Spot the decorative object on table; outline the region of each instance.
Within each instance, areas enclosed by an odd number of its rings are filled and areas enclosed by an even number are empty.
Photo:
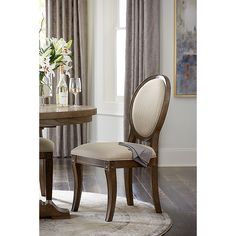
[[[136,200],[134,200],[135,207],[126,207],[126,199],[123,197],[117,197],[117,209],[113,222],[108,223],[104,222],[104,218],[107,196],[103,194],[84,192],[81,201],[80,212],[71,212],[71,218],[69,219],[58,220],[46,219],[40,220],[40,235],[48,235],[53,236],[64,235],[68,236],[81,235],[79,236],[91,235],[118,236],[116,235],[125,236],[127,235],[132,236],[144,236],[142,235],[158,236],[163,235],[172,227],[172,223],[168,213],[156,214],[151,204]],[[59,207],[66,208],[70,208],[73,195],[73,191],[65,191],[53,190],[53,200]]]
[[[52,74],[48,74],[46,77],[46,75],[42,77],[41,81],[40,82],[39,90],[40,104],[44,106],[45,98],[53,96],[52,95]]]
[[[132,98],[130,105],[130,132],[128,142],[133,143],[147,141],[149,146],[138,144],[142,148],[147,147],[151,152],[151,158],[147,166],[150,170],[153,202],[155,212],[161,214],[162,212],[159,195],[158,180],[158,161],[159,157],[158,152],[158,142],[161,129],[165,120],[169,104],[170,96],[170,83],[168,78],[163,75],[153,75],[144,80],[137,88]],[[132,153],[128,148],[120,145],[116,142],[97,142],[80,145],[71,151],[72,163],[74,179],[74,196],[72,208],[72,211],[78,211],[82,191],[83,169],[83,165],[90,165],[103,168],[106,176],[108,193],[107,210],[105,220],[109,222],[112,221],[115,209],[117,193],[117,184],[116,169],[123,168],[124,170],[125,189],[128,206],[133,206],[132,177],[132,168],[143,166],[133,160]]]
[[[195,97],[197,90],[197,55],[196,36],[197,32],[196,25],[196,0],[175,0],[175,36],[174,45],[175,43],[174,68],[174,95],[178,97]]]
[[[76,107],[77,103],[77,96],[81,90],[82,89],[81,82],[80,78],[70,78],[69,88],[69,92],[73,94],[74,94],[74,104]]]
[[[67,106],[68,104],[68,86],[66,82],[66,74],[64,72],[63,66],[61,66],[60,69],[59,81],[56,88],[56,104],[58,105]]]
[[[72,68],[71,63],[72,62],[71,57],[71,53],[70,48],[72,44],[72,40],[71,40],[67,42],[62,38],[58,39],[54,38],[46,38],[45,43],[43,46],[41,41],[40,43],[39,52],[39,78],[40,96],[52,96],[52,79],[55,75],[55,70],[60,67],[61,68],[60,73],[61,77],[65,80],[65,76],[70,76],[69,70]],[[67,94],[68,92],[68,87],[67,89]],[[45,93],[46,90],[46,95]]]

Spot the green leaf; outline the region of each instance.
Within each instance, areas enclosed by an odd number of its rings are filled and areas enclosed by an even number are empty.
[[[52,52],[51,48],[50,50],[49,48],[48,50],[44,52],[44,54],[46,57],[50,55]]]
[[[72,40],[70,40],[66,43],[68,44],[66,45],[68,49],[70,48],[72,44]]]
[[[63,56],[61,55],[57,55],[59,56],[55,57],[54,62],[56,62],[57,63],[62,61],[63,60]]]

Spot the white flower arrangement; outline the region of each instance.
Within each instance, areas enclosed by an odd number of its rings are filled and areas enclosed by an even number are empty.
[[[39,76],[40,84],[42,87],[45,83],[44,77],[48,77],[55,76],[55,72],[54,72],[58,67],[63,66],[63,71],[66,75],[70,76],[69,70],[72,68],[71,63],[72,62],[71,57],[71,52],[70,48],[72,44],[72,39],[67,42],[62,38],[58,39],[54,38],[46,38],[46,40],[45,45],[39,47]]]

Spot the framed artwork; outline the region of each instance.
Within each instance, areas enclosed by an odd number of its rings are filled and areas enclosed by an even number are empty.
[[[197,92],[197,51],[196,36],[197,32],[196,23],[196,0],[174,0],[174,12],[175,10],[174,19],[174,30],[175,28],[174,36],[175,34],[174,41],[175,50],[174,57],[174,95],[178,97],[195,97]]]

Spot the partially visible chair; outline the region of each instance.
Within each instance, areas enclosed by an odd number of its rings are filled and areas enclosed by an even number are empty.
[[[53,203],[52,198],[53,176],[53,154],[54,144],[51,140],[40,137],[39,143],[40,155],[39,155],[41,162],[42,160],[44,165],[40,166],[40,184],[41,192],[42,196],[46,196],[46,201],[44,202],[40,200],[40,218],[66,219],[71,217],[68,209],[64,209],[59,207]]]
[[[39,142],[39,149],[40,153],[39,157],[42,163],[40,163],[40,182],[41,194],[42,196],[46,196],[46,200],[51,200],[52,198],[52,187],[53,167],[53,154],[54,144],[51,140],[44,138],[40,137]]]
[[[159,135],[167,113],[170,97],[170,83],[168,78],[163,75],[155,75],[149,77],[138,86],[132,98],[130,108],[130,132],[128,142],[147,141],[149,142],[151,147],[147,147],[152,151],[152,157],[148,166],[151,170],[151,180],[153,203],[157,214],[162,212],[160,203],[158,185],[158,174],[157,170],[158,162],[158,145]],[[133,205],[132,180],[132,168],[137,167],[143,167],[132,159],[132,153],[125,147],[113,142],[106,142],[104,143],[90,143],[79,146],[71,151],[72,157],[72,162],[74,178],[74,196],[73,200],[72,211],[77,211],[80,203],[82,189],[83,165],[90,165],[104,168],[107,181],[108,194],[108,198],[106,216],[105,221],[112,221],[115,208],[117,189],[116,168],[124,168],[124,173],[126,196],[128,205]]]

